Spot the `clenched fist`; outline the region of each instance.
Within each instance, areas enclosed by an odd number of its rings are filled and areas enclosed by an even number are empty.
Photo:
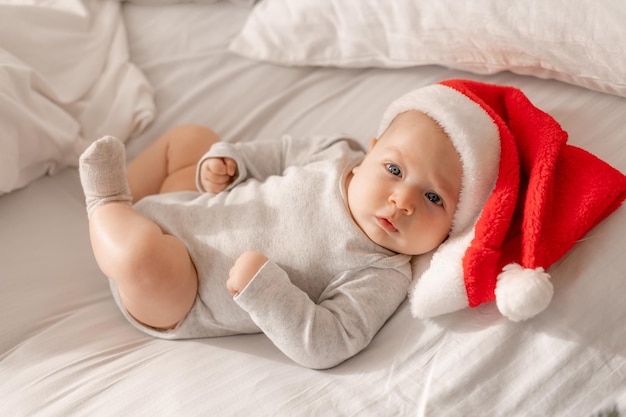
[[[248,251],[241,254],[234,264],[229,273],[229,277],[226,284],[229,292],[234,296],[238,295],[242,291],[243,291],[262,266],[267,262],[268,258],[263,254],[256,252]]]
[[[207,192],[216,194],[224,190],[232,182],[237,170],[237,164],[232,158],[217,158],[210,158],[203,161],[200,167],[200,181],[203,189]]]

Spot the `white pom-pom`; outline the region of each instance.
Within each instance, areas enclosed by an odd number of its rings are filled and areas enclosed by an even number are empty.
[[[498,275],[496,287],[495,291],[497,307],[502,314],[513,321],[521,321],[533,317],[545,309],[549,304],[553,295],[553,287],[551,283],[549,274],[545,272],[543,268],[527,269],[515,263],[507,265],[503,268],[503,272]]]

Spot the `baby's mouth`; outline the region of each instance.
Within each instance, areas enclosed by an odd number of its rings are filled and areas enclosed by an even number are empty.
[[[384,229],[386,231],[390,233],[394,233],[398,231],[398,230],[393,223],[389,219],[381,217],[376,217],[377,221],[380,227]]]

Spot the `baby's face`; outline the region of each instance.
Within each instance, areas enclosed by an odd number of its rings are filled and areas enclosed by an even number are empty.
[[[418,111],[408,111],[397,116],[379,140],[373,140],[364,161],[356,168],[352,177],[347,179],[347,200],[352,217],[365,234],[378,245],[398,253],[413,255],[426,253],[441,244],[449,234],[460,193],[462,172],[460,157],[445,132],[429,117]]]

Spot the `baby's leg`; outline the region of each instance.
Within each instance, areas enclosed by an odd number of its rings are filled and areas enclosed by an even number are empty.
[[[195,185],[196,165],[199,160],[219,138],[213,131],[205,127],[196,125],[182,125],[170,129],[134,159],[128,166],[128,179],[132,193],[135,202],[148,195],[174,191],[197,190]]]
[[[131,315],[144,324],[158,328],[171,328],[183,319],[195,301],[197,289],[197,275],[187,250],[178,238],[166,234],[151,220],[136,212],[131,205],[126,178],[124,145],[115,138],[107,137],[97,141],[84,152],[80,160],[81,181],[86,196],[91,243],[96,260],[104,274],[116,281],[123,303]]]

